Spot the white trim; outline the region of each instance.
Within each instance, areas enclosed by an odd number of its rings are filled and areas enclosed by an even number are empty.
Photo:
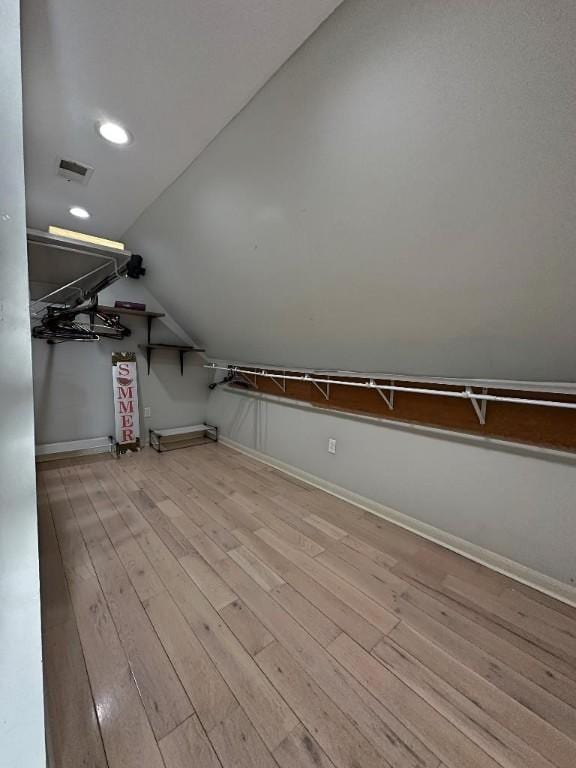
[[[543,574],[517,562],[467,541],[337,485],[225,437],[220,437],[221,443],[300,480],[410,531],[484,566],[563,602],[576,607],[576,588]]]
[[[106,437],[95,438],[56,443],[50,444],[36,445],[35,452],[37,456],[42,456],[73,452],[79,453],[98,453],[110,451],[110,439]]]

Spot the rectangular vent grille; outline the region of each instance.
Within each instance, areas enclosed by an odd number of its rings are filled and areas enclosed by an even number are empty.
[[[58,175],[63,177],[70,181],[74,181],[86,185],[88,182],[94,170],[92,167],[72,160],[62,158],[59,160],[58,167]]]

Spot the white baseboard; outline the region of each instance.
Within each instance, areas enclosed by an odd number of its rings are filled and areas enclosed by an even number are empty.
[[[532,569],[522,564],[495,553],[400,512],[327,481],[228,438],[221,436],[218,440],[225,445],[352,504],[440,545],[467,558],[563,602],[576,607],[576,588]]]
[[[51,444],[36,445],[35,451],[37,457],[51,456],[66,453],[73,453],[79,455],[91,453],[101,453],[110,451],[110,441],[108,437],[95,438],[55,443]]]

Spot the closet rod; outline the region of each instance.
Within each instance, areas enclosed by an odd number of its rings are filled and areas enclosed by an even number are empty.
[[[339,385],[395,392],[409,392],[415,394],[421,394],[446,397],[450,397],[474,401],[496,402],[528,405],[572,409],[576,409],[576,402],[570,402],[554,400],[544,400],[497,395],[493,395],[486,392],[476,392],[469,388],[462,390],[441,390],[418,387],[401,386],[393,383],[385,384],[368,377],[368,381],[359,382],[306,375],[282,374],[282,379],[296,381],[324,384]],[[278,378],[278,372],[270,373],[263,369],[244,369],[237,366],[223,366],[212,363],[203,365],[207,368],[241,374],[269,378]],[[497,388],[515,391],[514,387],[507,382]],[[525,386],[517,391],[526,391]],[[358,374],[358,378],[362,378],[362,374]]]

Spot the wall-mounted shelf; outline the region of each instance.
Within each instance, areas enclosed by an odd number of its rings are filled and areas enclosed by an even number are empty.
[[[205,350],[191,346],[172,344],[151,344],[149,343],[144,345],[138,345],[141,349],[146,350],[147,366],[147,372],[150,373],[150,368],[152,352],[154,350],[168,350],[177,351],[179,354],[181,375],[183,375],[184,365],[184,355],[189,352],[205,352]]]
[[[243,367],[233,364],[206,363],[205,368],[227,372],[225,378],[213,385],[228,383],[233,389],[248,388],[260,396],[283,397],[346,413],[398,422],[479,435],[490,440],[504,440],[576,452],[576,385],[572,382],[548,382],[420,377],[398,374],[350,372],[255,366]]]
[[[126,308],[118,307],[114,307],[103,305],[98,305],[97,310],[104,315],[113,316],[130,316],[147,317],[147,341],[149,346],[151,342],[151,336],[152,320],[165,317],[164,313],[153,312]]]
[[[98,311],[108,315],[128,315],[155,318],[165,317],[165,313],[161,313],[118,307],[114,307],[102,305],[98,305]]]

